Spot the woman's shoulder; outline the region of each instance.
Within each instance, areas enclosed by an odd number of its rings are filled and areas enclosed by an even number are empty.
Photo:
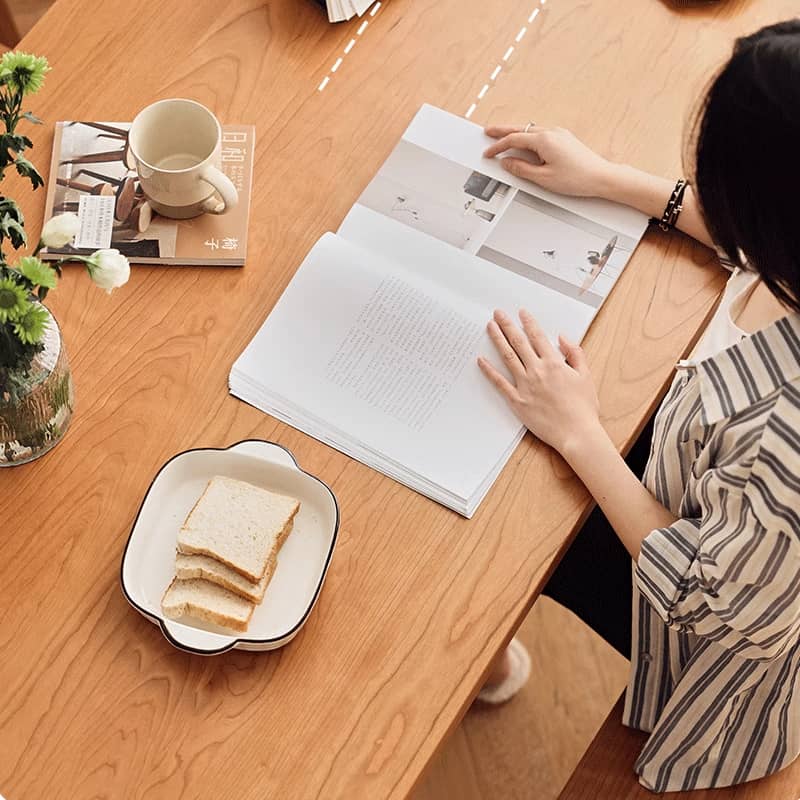
[[[763,526],[769,529],[796,533],[800,532],[800,451],[800,377],[781,385],[776,391],[775,401],[764,423],[745,491],[752,510]]]
[[[766,420],[766,426],[770,426],[782,428],[788,428],[797,435],[790,440],[790,444],[800,446],[800,373],[777,387],[772,397],[774,401]]]
[[[779,385],[771,392],[762,396],[752,406],[746,406],[726,420],[726,427],[730,426],[741,433],[748,428],[760,451],[770,450],[787,457],[796,456],[800,459],[800,375],[794,378]],[[797,461],[798,477],[800,477],[800,460]]]

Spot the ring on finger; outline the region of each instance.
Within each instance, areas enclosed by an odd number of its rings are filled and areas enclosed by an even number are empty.
[[[529,132],[531,128],[535,127],[535,122],[531,121],[529,121],[526,125],[523,132],[528,133]]]

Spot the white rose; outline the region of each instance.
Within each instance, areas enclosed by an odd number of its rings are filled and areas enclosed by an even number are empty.
[[[130,274],[130,267],[127,258],[116,249],[103,249],[97,251],[88,258],[86,263],[91,278],[95,284],[109,293],[115,288],[122,286],[128,281]]]
[[[45,247],[61,248],[70,243],[79,231],[81,226],[78,216],[72,213],[65,213],[52,217],[44,226],[41,233],[41,241]]]

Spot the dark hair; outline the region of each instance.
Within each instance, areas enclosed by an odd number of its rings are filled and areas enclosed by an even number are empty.
[[[800,312],[800,19],[768,26],[755,33],[737,40],[731,57],[713,81],[700,108],[694,127],[694,186],[709,230],[716,243],[739,265],[758,272],[768,289],[785,305]]]

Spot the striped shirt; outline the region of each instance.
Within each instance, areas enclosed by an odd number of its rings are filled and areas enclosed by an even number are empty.
[[[650,460],[642,482],[679,519],[671,526],[653,531],[644,539],[634,573],[632,664],[624,714],[624,724],[652,733],[634,766],[643,786],[658,792],[734,785],[779,771],[800,754],[800,314],[792,314],[703,361],[682,363],[656,417]]]

